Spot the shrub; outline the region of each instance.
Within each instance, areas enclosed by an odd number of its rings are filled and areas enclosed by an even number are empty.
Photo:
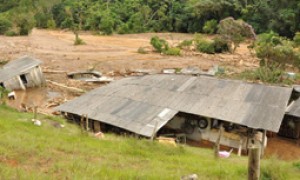
[[[161,53],[168,50],[169,48],[169,46],[166,40],[162,39],[158,38],[160,37],[155,36],[153,37],[152,37],[150,42],[153,47],[156,51]]]
[[[79,36],[78,32],[76,31],[74,31],[75,37],[74,45],[82,45],[86,44]]]
[[[208,34],[212,34],[216,33],[218,25],[218,24],[217,20],[213,20],[215,19],[207,21],[206,21],[203,28],[203,32]]]
[[[204,40],[200,41],[197,41],[196,43],[196,47],[198,51],[209,54],[214,54],[215,52],[214,46],[214,42],[211,42]]]
[[[185,40],[181,42],[180,43],[178,46],[180,49],[188,48],[188,47],[192,46],[193,42],[193,40]]]
[[[227,42],[223,39],[219,37],[217,37],[213,39],[213,42],[215,53],[220,53],[229,51],[229,48]]]
[[[256,81],[258,80],[267,83],[277,84],[280,83],[289,83],[288,81],[284,81],[285,79],[283,78],[285,73],[284,72],[283,70],[274,66],[270,67],[263,66],[253,70],[247,70],[238,75],[239,78],[249,80]]]
[[[19,35],[28,35],[31,31],[35,25],[35,21],[33,17],[28,17],[28,15],[22,15],[16,20],[17,22],[17,26],[19,29]]]
[[[5,36],[18,36],[19,35],[16,31],[12,30],[7,31],[5,32]]]
[[[12,27],[12,23],[7,19],[3,17],[0,17],[0,34],[4,34]]]
[[[54,20],[52,19],[51,19],[47,21],[47,28],[51,29],[55,29],[56,28],[56,24]]]
[[[180,48],[174,47],[170,47],[172,48],[168,48],[165,52],[164,50],[164,54],[169,55],[178,56],[182,53],[181,52]]]
[[[285,38],[281,37],[277,34],[273,32],[269,33],[265,33],[259,36],[254,48],[256,52],[257,57],[261,59],[261,65],[268,66],[272,66],[275,64],[283,68],[287,64],[293,64],[299,66],[300,64],[300,58],[298,53],[294,50],[293,46],[293,42]]]
[[[137,51],[138,53],[143,54],[147,54],[147,52],[143,47],[139,47]]]
[[[297,32],[295,35],[293,41],[294,39],[294,43],[296,47],[299,47],[300,45],[300,32]]]
[[[234,53],[235,50],[239,45],[245,38],[250,38],[255,39],[256,37],[256,35],[251,25],[248,24],[241,20],[234,20],[234,18],[230,17],[228,18],[226,18],[220,21],[219,26],[218,32],[221,36],[221,38],[225,40],[228,44],[229,45],[227,46],[231,48],[231,52]],[[230,47],[232,46],[233,48]]]

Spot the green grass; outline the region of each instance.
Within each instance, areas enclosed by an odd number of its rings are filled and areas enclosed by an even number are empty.
[[[0,179],[179,179],[183,175],[196,173],[200,179],[246,179],[247,175],[247,157],[240,158],[234,155],[227,159],[214,160],[212,149],[205,149],[182,146],[174,147],[157,143],[146,140],[139,140],[132,138],[128,138],[106,134],[105,138],[101,140],[97,139],[86,133],[82,133],[80,129],[75,125],[67,123],[63,120],[58,118],[46,117],[39,116],[43,123],[41,127],[35,126],[31,123],[32,114],[20,113],[4,106],[0,106]],[[299,161],[291,162],[285,162],[274,159],[262,161],[262,173],[264,179],[300,179]],[[53,122],[63,123],[65,128],[57,128],[53,126]],[[52,119],[47,121],[44,119]]]

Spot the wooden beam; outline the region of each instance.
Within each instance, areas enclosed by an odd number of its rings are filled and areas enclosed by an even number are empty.
[[[259,147],[257,146],[253,146],[249,148],[248,163],[248,180],[259,180],[260,176],[260,153],[261,151]]]
[[[238,152],[238,156],[241,156],[242,151],[243,139],[241,134],[240,137],[240,138]]]
[[[214,150],[214,154],[215,158],[219,158],[220,143],[221,138],[223,131],[223,124],[221,123],[219,131],[218,137],[215,143]]]
[[[85,116],[86,122],[86,130],[89,131],[89,121],[87,113]]]
[[[156,130],[158,125],[158,121],[156,120],[155,124],[151,138],[152,142],[155,138],[156,136]]]
[[[48,82],[59,87],[67,89],[74,92],[85,93],[86,91],[82,89],[74,87],[70,87],[60,83],[55,82],[50,80],[45,80]]]
[[[267,131],[265,130],[263,130],[263,135],[261,145],[261,158],[263,158],[264,154],[265,147],[266,141],[266,137]]]

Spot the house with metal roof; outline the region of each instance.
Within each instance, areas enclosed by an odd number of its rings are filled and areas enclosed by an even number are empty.
[[[43,86],[46,82],[44,77],[40,66],[41,62],[42,61],[26,56],[20,58],[16,60],[11,61],[5,65],[1,68],[0,69],[0,86],[1,86],[9,90],[21,89],[25,90],[26,88]]]
[[[75,119],[83,115],[87,116],[90,121],[106,124],[146,137],[150,137],[157,133],[169,132],[170,128],[176,132],[182,131],[189,138],[195,140],[206,140],[214,142],[216,141],[220,123],[226,125],[228,133],[222,139],[221,144],[233,147],[246,147],[249,140],[249,132],[258,131],[265,132],[267,131],[278,132],[292,93],[293,88],[285,87],[270,86],[259,84],[248,83],[236,80],[227,80],[204,76],[196,76],[169,74],[157,74],[135,77],[131,77],[122,79],[105,86],[96,89],[80,97],[65,103],[55,109],[61,112],[66,113],[68,117]],[[92,129],[94,123],[89,123]],[[238,132],[233,135],[235,130]]]

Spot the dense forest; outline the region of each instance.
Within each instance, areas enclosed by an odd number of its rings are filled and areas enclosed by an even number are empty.
[[[227,17],[232,17],[236,19],[241,19],[253,26],[257,34],[271,31],[275,32],[282,36],[290,38],[294,37],[295,33],[300,30],[300,0],[233,0],[0,0],[0,34],[15,35],[27,35],[33,27],[44,28],[66,28],[74,30],[89,30],[96,31],[102,34],[123,33],[162,32],[177,32],[192,33],[196,32],[207,33],[215,33],[216,27],[219,21]]]

